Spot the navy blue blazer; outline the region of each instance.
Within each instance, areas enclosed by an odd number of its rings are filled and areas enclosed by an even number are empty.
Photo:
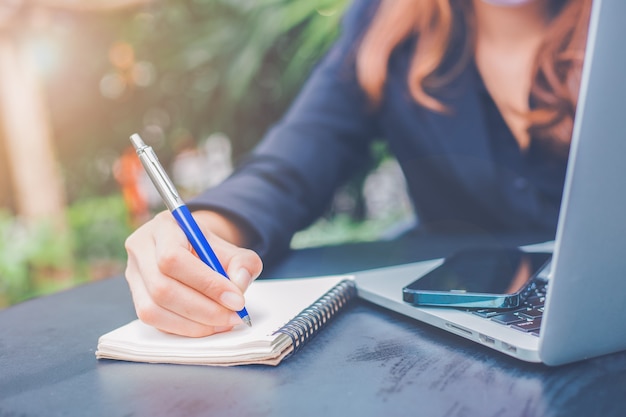
[[[368,160],[371,141],[384,139],[402,167],[421,228],[436,231],[508,232],[539,231],[551,233],[555,230],[563,184],[566,162],[535,142],[526,153],[522,153],[486,90],[473,61],[443,89],[432,93],[451,109],[445,114],[425,109],[410,98],[406,78],[416,39],[409,39],[398,47],[390,58],[388,76],[381,105],[373,109],[356,79],[354,61],[356,47],[378,5],[378,1],[356,0],[344,17],[340,37],[314,70],[297,98],[283,118],[274,126],[234,174],[218,186],[206,191],[189,203],[192,209],[213,209],[230,216],[253,237],[252,249],[256,250],[266,262],[288,249],[291,238],[295,232],[308,226],[324,212],[337,188]],[[461,28],[456,35],[455,45],[444,62],[443,68],[458,58],[464,32]]]

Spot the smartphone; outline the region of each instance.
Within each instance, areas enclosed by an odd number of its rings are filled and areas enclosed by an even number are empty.
[[[442,264],[403,288],[403,301],[420,306],[442,306],[451,307],[508,309],[518,307],[534,287],[533,280],[551,258],[551,253],[525,252],[517,248],[481,249],[462,250],[445,259]]]

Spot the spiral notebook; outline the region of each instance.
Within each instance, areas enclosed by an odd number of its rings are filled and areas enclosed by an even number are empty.
[[[131,322],[104,335],[99,338],[96,354],[97,359],[110,359],[139,362],[227,366],[250,364],[278,365],[285,358],[295,353],[326,325],[357,293],[352,276],[326,276],[310,278],[282,280],[262,280],[254,282],[246,293],[246,306],[253,323],[252,327],[241,325],[228,332],[201,338],[191,338],[164,333],[137,320]]]

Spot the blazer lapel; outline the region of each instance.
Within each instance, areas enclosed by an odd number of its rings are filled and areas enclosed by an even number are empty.
[[[493,157],[486,120],[482,94],[486,94],[482,81],[474,65],[471,63],[446,89],[447,93],[442,99],[450,109],[450,114],[433,113],[433,125],[441,147],[445,148],[445,154],[449,156],[450,168],[455,172],[456,176],[471,194],[483,201],[493,204],[494,199],[499,199],[499,195],[497,183],[497,172]]]

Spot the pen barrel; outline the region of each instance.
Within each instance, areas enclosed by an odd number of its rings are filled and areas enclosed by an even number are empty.
[[[200,259],[215,271],[228,278],[226,273],[213,250],[211,248],[207,240],[192,216],[187,206],[183,205],[171,211],[174,217],[185,234]]]
[[[195,221],[186,205],[182,205],[171,211],[171,212],[199,257],[203,262],[215,271],[221,274],[224,278],[229,279],[227,274],[216,255],[210,246],[204,235]],[[245,307],[241,310],[236,313],[243,319],[249,315]]]

